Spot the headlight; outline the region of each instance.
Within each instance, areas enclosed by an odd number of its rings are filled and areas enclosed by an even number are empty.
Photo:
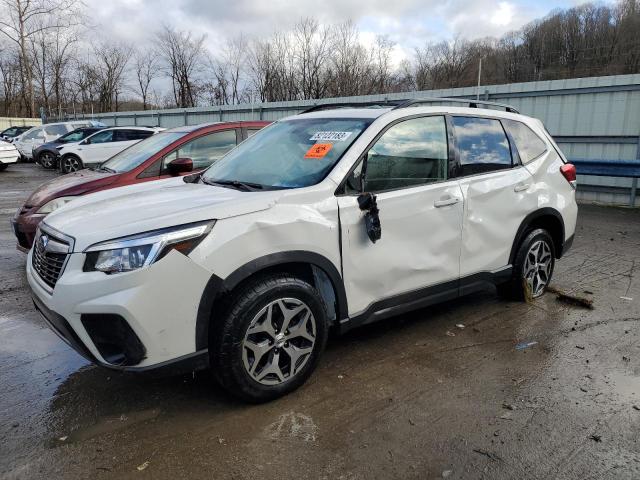
[[[87,254],[83,270],[84,272],[99,271],[109,274],[131,271],[147,266],[160,259],[172,250],[176,250],[187,255],[204,239],[214,225],[215,221],[206,221],[158,230],[121,238],[93,245],[85,250]]]
[[[48,202],[44,205],[38,209],[36,213],[43,214],[48,214],[59,208],[69,202],[76,198],[75,196],[67,196],[65,197],[59,197],[52,200]]]

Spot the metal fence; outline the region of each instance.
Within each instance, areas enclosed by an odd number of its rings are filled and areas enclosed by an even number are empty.
[[[0,117],[0,131],[10,127],[15,126],[36,126],[41,125],[42,122],[40,118],[29,118],[7,117]]]
[[[150,125],[169,128],[208,122],[250,120],[274,120],[294,114],[319,103],[361,102],[428,97],[477,98],[511,104],[522,113],[541,119],[569,159],[609,161],[640,160],[640,74],[613,76],[545,81],[486,86],[481,88],[471,87],[327,99],[221,106],[80,115],[69,117],[99,120],[111,126]],[[627,204],[634,179],[603,176],[587,176],[579,175],[579,199],[586,201],[595,201],[608,204]]]

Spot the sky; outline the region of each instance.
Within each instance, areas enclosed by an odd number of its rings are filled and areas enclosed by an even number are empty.
[[[377,34],[386,34],[395,44],[396,61],[410,56],[414,49],[428,41],[449,40],[457,36],[470,39],[492,36],[498,37],[550,12],[557,8],[567,8],[583,2],[576,0],[541,0],[535,1],[513,0],[278,0],[86,0],[96,35],[116,39],[135,45],[145,41],[164,23],[198,34],[207,34],[207,46],[214,53],[219,45],[228,38],[243,35],[248,38],[269,36],[276,30],[285,30],[301,18],[312,17],[323,23],[337,23],[349,20],[355,21],[361,32],[361,38],[364,43],[373,42]]]

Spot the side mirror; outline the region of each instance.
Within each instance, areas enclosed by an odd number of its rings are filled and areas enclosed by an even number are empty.
[[[379,215],[379,210],[377,204],[377,200],[376,196],[370,193],[363,193],[357,197],[358,206],[361,211],[365,212],[364,221],[365,219],[365,226],[367,234],[372,243],[376,243],[381,237],[381,225]]]
[[[87,145],[91,143],[89,138],[88,138],[84,140],[79,143],[81,145]]]
[[[177,158],[169,163],[167,166],[168,170],[171,175],[176,176],[185,173],[191,172],[193,169],[193,162],[191,158]]]

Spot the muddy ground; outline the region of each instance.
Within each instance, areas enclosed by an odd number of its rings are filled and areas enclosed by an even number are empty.
[[[504,302],[490,292],[405,315],[331,339],[320,367],[304,387],[285,398],[266,405],[248,406],[235,401],[212,384],[207,373],[160,379],[120,374],[90,365],[50,332],[32,306],[24,273],[25,256],[15,249],[8,219],[36,185],[55,175],[32,165],[15,165],[0,174],[0,478],[157,478],[309,478],[346,479],[435,478],[640,479],[640,211],[582,205],[574,249],[556,265],[555,286],[594,299],[594,311],[560,303],[550,293],[531,304]]]

